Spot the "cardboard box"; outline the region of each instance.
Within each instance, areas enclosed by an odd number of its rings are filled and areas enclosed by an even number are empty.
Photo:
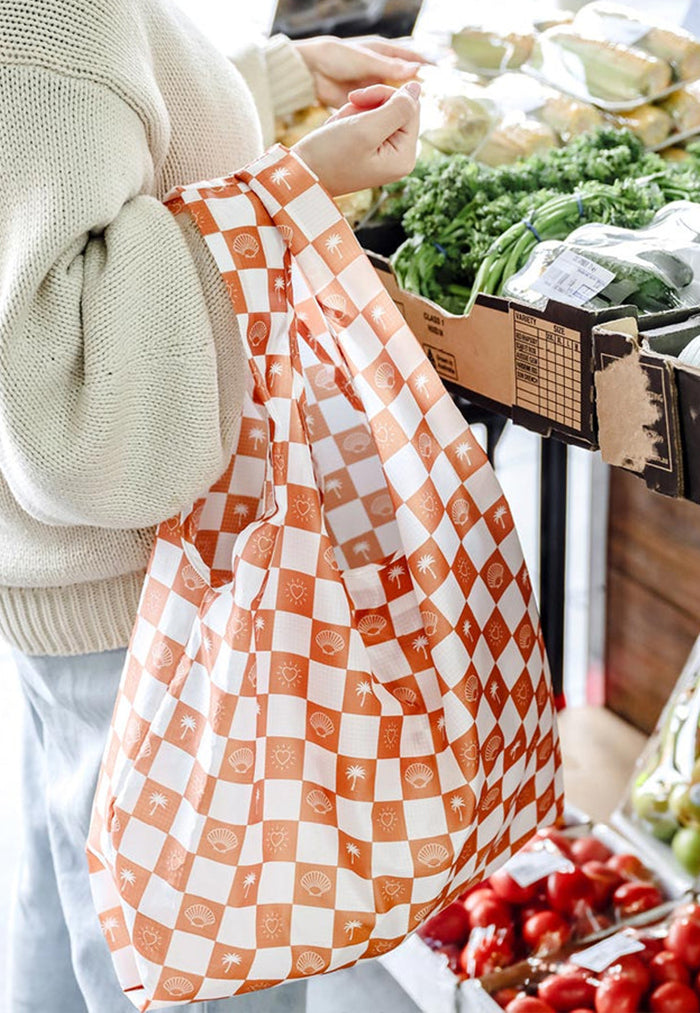
[[[649,488],[666,495],[685,498],[700,503],[700,369],[682,363],[673,354],[673,337],[671,332],[666,353],[649,348],[645,342],[645,331],[663,325],[679,324],[699,311],[688,309],[631,320],[617,321],[594,327],[595,381],[600,448],[603,459],[609,464],[627,469],[643,477]]]
[[[550,301],[544,311],[499,297],[480,294],[469,316],[452,315],[426,298],[401,290],[387,257],[368,250],[369,257],[390,294],[446,385],[475,403],[511,418],[516,423],[545,436],[556,434],[562,441],[595,450],[598,444],[593,381],[594,360],[592,332],[597,325],[635,312],[624,307],[595,312]]]

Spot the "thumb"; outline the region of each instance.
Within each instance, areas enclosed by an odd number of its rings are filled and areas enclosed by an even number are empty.
[[[383,140],[391,136],[397,131],[408,124],[418,112],[418,98],[420,94],[420,85],[416,82],[411,82],[396,90],[390,98],[376,109],[368,111],[363,114],[364,122],[368,122],[371,117],[378,133],[381,133]]]

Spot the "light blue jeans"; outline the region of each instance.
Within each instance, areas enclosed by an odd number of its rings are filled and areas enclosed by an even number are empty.
[[[25,702],[22,766],[23,814],[23,849],[11,919],[7,1013],[133,1013],[135,1008],[120,989],[91,898],[85,850],[92,800],[126,651],[118,650],[75,656],[29,656],[13,650]],[[230,999],[196,1004],[197,1013],[305,1013],[307,982],[291,982],[271,990]]]

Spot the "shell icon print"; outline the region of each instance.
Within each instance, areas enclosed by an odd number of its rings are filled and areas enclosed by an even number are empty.
[[[513,519],[488,461],[335,204],[295,154],[277,145],[232,177],[176,189],[166,202],[173,214],[196,215],[204,243],[226,285],[249,367],[240,428],[227,469],[207,493],[157,527],[95,794],[87,850],[94,903],[124,996],[140,1011],[227,998],[342,967],[390,951],[436,909],[491,874],[541,826],[553,823],[562,809],[560,759],[554,706],[537,611]]]

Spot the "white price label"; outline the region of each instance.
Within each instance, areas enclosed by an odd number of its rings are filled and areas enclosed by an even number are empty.
[[[502,867],[516,882],[520,887],[524,888],[555,872],[572,872],[576,866],[568,859],[554,845],[536,850],[519,852]]]
[[[623,933],[617,933],[572,956],[570,962],[599,974],[621,957],[630,954],[644,950],[644,944],[630,935]]]
[[[576,306],[581,306],[603,290],[615,277],[614,272],[602,267],[593,261],[571,250],[564,250],[531,286],[535,290],[548,297]]]
[[[467,979],[462,983],[461,990],[463,994],[462,998],[466,998],[466,1009],[471,1013],[502,1013],[502,1008],[496,1002],[484,989],[478,981],[474,979]],[[465,1008],[463,1004],[460,1004],[461,1008]]]

